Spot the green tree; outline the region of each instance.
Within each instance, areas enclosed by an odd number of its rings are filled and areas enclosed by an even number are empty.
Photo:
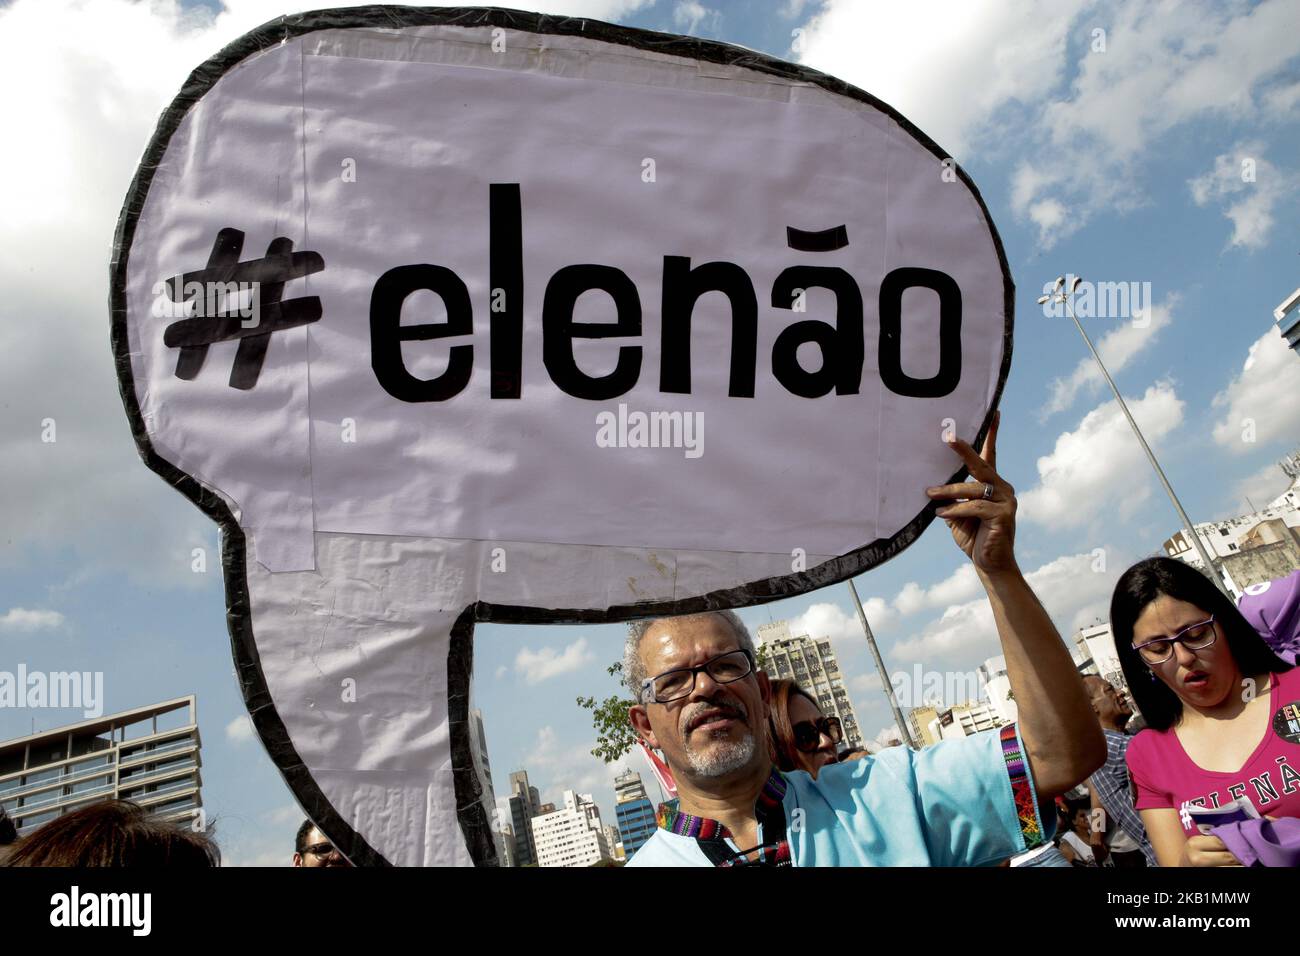
[[[597,736],[597,746],[590,752],[595,756],[601,758],[606,764],[616,762],[632,750],[636,743],[637,736],[628,718],[628,709],[636,703],[633,699],[613,695],[598,703],[594,697],[578,697],[576,703],[581,707],[591,711]],[[622,676],[622,662],[616,662],[606,669],[608,674]]]

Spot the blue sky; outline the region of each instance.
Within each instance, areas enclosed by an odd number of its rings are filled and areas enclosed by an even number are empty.
[[[1096,281],[1150,283],[1155,309],[1141,327],[1129,318],[1094,318],[1086,322],[1181,497],[1197,521],[1238,513],[1282,493],[1288,482],[1273,462],[1300,444],[1293,405],[1300,388],[1300,358],[1279,346],[1270,313],[1300,282],[1300,63],[1291,41],[1300,3],[1185,3],[1172,15],[1147,4],[1059,3],[1046,13],[1019,3],[878,5],[851,0],[548,0],[544,8],[733,42],[814,66],[864,88],[898,108],[953,155],[979,185],[1004,241],[1017,287],[1015,353],[1003,403],[1000,468],[1021,496],[1019,559],[1063,633],[1103,615],[1110,588],[1127,563],[1158,548],[1178,524],[1067,320],[1046,318],[1033,301],[1056,275],[1070,271]],[[27,91],[0,101],[0,126],[29,132],[0,151],[0,446],[5,463],[0,568],[0,670],[102,670],[108,711],[196,692],[204,747],[204,796],[229,863],[286,863],[300,812],[247,725],[232,669],[214,527],[138,462],[116,389],[108,343],[107,262],[118,207],[152,126],[188,70],[245,30],[297,6],[275,2],[142,7],[119,0],[21,0],[0,7],[0,87]],[[592,791],[611,821],[613,769],[588,756],[594,734],[574,697],[617,690],[603,668],[621,656],[622,627],[479,627],[474,698],[483,710],[498,795],[512,770],[523,766],[550,801],[566,787]],[[857,580],[887,661],[893,669],[967,670],[998,651],[986,610],[945,528],[936,524],[906,553]],[[790,601],[741,611],[751,626],[784,617],[834,641],[869,736],[890,722],[843,584]],[[78,711],[0,709],[0,739],[80,719]],[[192,571],[194,548],[206,548],[207,572]],[[56,422],[57,442],[40,441],[46,418]]]

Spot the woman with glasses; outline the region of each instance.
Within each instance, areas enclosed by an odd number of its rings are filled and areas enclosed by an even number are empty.
[[[782,772],[798,770],[807,771],[815,779],[820,768],[827,764],[838,762],[837,747],[842,738],[842,729],[838,717],[824,717],[812,696],[791,679],[775,679],[770,682],[771,690],[769,728],[774,762]]]
[[[1232,603],[1198,570],[1178,560],[1158,556],[1138,563],[1123,573],[1111,602],[1111,624],[1117,652],[1132,695],[1148,726],[1128,745],[1127,761],[1136,794],[1135,802],[1161,866],[1230,866],[1239,864],[1220,839],[1199,831],[1194,807],[1218,808],[1237,800],[1248,800],[1262,817],[1300,817],[1300,727],[1288,718],[1300,708],[1300,672],[1278,658]]]

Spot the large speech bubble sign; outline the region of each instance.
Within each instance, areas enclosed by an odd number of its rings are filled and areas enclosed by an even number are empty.
[[[923,488],[957,478],[942,433],[979,440],[995,408],[1010,362],[1013,287],[998,235],[974,186],[937,146],[886,104],[833,78],[733,46],[582,21],[491,9],[379,8],[322,11],[276,21],[248,34],[197,69],[164,115],[143,157],[120,219],[112,268],[113,343],[124,401],[144,461],[221,524],[229,626],[239,678],[255,727],[298,799],[354,863],[465,864],[495,859],[468,723],[474,622],[603,622],[756,603],[803,593],[858,574],[906,548],[934,516]]]

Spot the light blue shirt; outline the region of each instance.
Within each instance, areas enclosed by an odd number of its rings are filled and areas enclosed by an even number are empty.
[[[1047,829],[1040,818],[1029,769],[1017,731],[1011,727],[1006,745],[996,730],[915,750],[899,746],[864,759],[822,767],[816,780],[802,770],[783,774],[787,784],[783,802],[793,866],[990,866],[1040,845],[1054,833],[1055,817],[1050,815]],[[694,838],[659,828],[627,866],[713,866]],[[1013,779],[1018,783],[1020,802],[1013,791]]]

